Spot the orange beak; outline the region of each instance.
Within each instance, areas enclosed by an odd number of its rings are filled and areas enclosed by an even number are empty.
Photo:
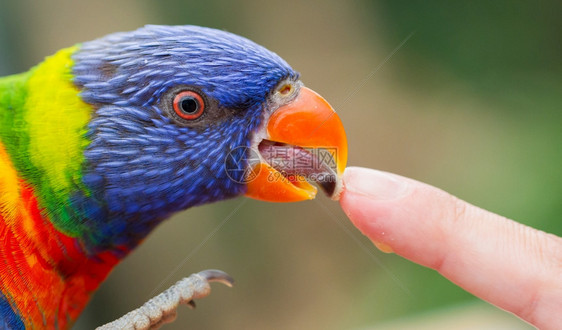
[[[347,159],[347,140],[341,120],[325,99],[310,89],[302,87],[297,97],[289,103],[279,108],[272,113],[267,124],[267,139],[272,143],[295,146],[300,153],[294,153],[293,157],[285,160],[299,163],[298,155],[304,154],[306,159],[312,160],[309,165],[318,162],[323,162],[322,168],[331,167],[332,178],[336,182],[318,182],[331,197],[337,200],[341,188],[341,177],[345,168]],[[325,175],[327,171],[320,171],[307,177],[303,174],[298,173],[288,176],[283,174],[266,161],[263,160],[253,166],[254,177],[247,184],[246,196],[260,200],[276,202],[289,202],[306,200],[315,198],[317,189],[307,181],[313,175]],[[322,151],[325,156],[319,157],[316,151]],[[311,171],[303,171],[309,174]]]

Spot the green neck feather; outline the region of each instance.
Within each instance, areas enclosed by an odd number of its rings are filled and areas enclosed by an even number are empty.
[[[72,69],[73,63],[71,56],[79,47],[71,47],[60,51],[26,73],[7,77],[0,79],[0,137],[21,177],[33,186],[35,194],[46,215],[58,229],[70,236],[76,237],[81,234],[80,213],[71,207],[70,202],[72,195],[78,190],[85,191],[81,183],[81,168],[84,160],[83,153],[88,142],[85,137],[93,108],[82,101],[78,94],[79,90],[72,83]]]

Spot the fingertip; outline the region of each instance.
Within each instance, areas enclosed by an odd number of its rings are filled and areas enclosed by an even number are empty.
[[[387,219],[390,212],[396,201],[407,195],[409,188],[409,183],[408,179],[390,173],[366,168],[356,167],[350,167],[345,170],[343,178],[343,182],[344,188],[340,200],[340,205],[346,214],[354,224],[357,227],[366,235],[372,238],[375,233],[372,233],[374,224],[379,219]]]
[[[370,238],[381,251],[386,252],[392,252],[391,241],[391,234],[400,222],[393,222],[396,206],[401,199],[408,194],[410,182],[405,178],[386,172],[371,169],[356,167],[351,167],[346,169],[343,179],[344,189],[340,199],[340,204],[344,212],[355,226],[366,236]]]
[[[368,236],[364,229],[370,214],[364,214],[370,212],[369,210],[365,210],[363,206],[365,202],[360,200],[362,196],[357,196],[351,191],[349,191],[344,188],[344,191],[343,191],[339,201],[343,211],[355,226],[364,234]],[[368,209],[370,205],[366,205]]]
[[[406,193],[408,186],[408,179],[390,173],[367,168],[355,167],[350,167],[345,170],[343,178],[344,191],[351,192],[355,194],[360,194],[375,200],[393,200],[402,197]]]
[[[353,224],[378,247],[384,245],[383,251],[392,250],[405,257],[427,266],[431,266],[438,260],[444,245],[447,241],[444,236],[448,221],[442,221],[443,213],[450,208],[451,196],[438,189],[411,179],[387,172],[355,167],[346,169],[343,177],[344,189],[340,201],[342,208]]]
[[[393,249],[389,243],[385,242],[385,239],[388,239],[386,220],[389,217],[388,212],[389,208],[383,204],[374,202],[367,197],[350,191],[348,191],[341,195],[340,204],[344,212],[353,224],[361,233],[369,238],[379,250],[388,253],[393,252]]]

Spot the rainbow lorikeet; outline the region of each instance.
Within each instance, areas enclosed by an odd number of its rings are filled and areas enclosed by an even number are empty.
[[[61,50],[27,72],[0,79],[0,327],[17,329],[28,328],[70,328],[94,291],[117,263],[139,244],[154,227],[175,212],[194,206],[243,195],[267,201],[296,201],[314,198],[317,189],[302,178],[315,180],[330,195],[336,195],[347,157],[346,140],[341,121],[325,100],[302,84],[297,73],[279,56],[244,38],[223,31],[193,26],[147,26],[132,32],[118,33]],[[313,152],[327,149],[334,167]],[[310,167],[300,172],[296,160]]]

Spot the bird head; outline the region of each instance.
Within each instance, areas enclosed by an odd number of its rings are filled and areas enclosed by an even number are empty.
[[[283,202],[313,199],[317,189],[306,180],[316,181],[331,197],[337,196],[347,154],[346,138],[340,119],[324,99],[303,85],[298,74],[282,58],[245,38],[224,31],[192,26],[147,26],[136,31],[114,34],[81,45],[73,55],[73,82],[79,88],[81,99],[95,108],[88,126],[81,182],[89,193],[84,196],[75,196],[89,217],[99,224],[99,234],[117,237],[125,230],[140,237],[155,224],[172,213],[192,206],[243,195],[262,200]]]

